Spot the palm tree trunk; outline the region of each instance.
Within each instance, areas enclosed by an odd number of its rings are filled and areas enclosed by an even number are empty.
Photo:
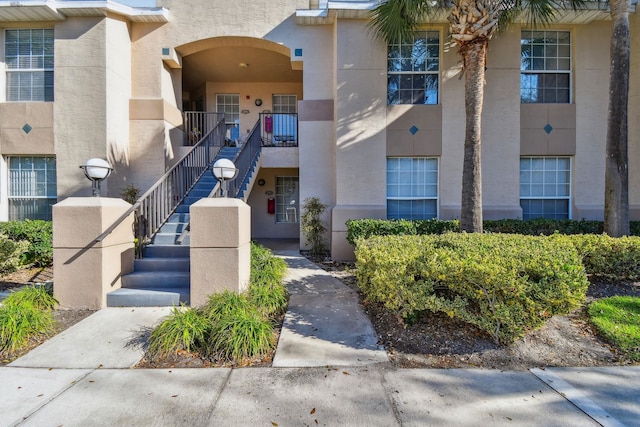
[[[628,103],[629,81],[630,39],[628,11],[630,6],[629,0],[609,0],[612,20],[611,55],[608,117],[607,121],[605,187],[604,229],[607,234],[613,237],[618,237],[630,234],[628,188]]]
[[[485,64],[488,39],[479,38],[460,46],[460,53],[463,59],[465,78],[465,98],[466,130],[465,135],[461,209],[460,226],[462,231],[471,232],[483,232],[482,203],[481,152],[481,117],[483,102]]]

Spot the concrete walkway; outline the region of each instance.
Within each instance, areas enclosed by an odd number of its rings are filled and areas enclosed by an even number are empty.
[[[273,363],[273,367],[305,367],[335,365],[340,366],[357,366],[388,362],[387,353],[377,345],[377,336],[369,319],[362,310],[357,293],[295,251],[278,251],[274,252],[286,260],[288,267],[288,274],[285,281],[290,294],[290,299]]]
[[[432,369],[396,369],[386,362],[386,354],[376,347],[375,334],[351,290],[288,248],[275,249],[291,266],[286,280],[292,295],[273,368],[219,369],[130,369],[142,356],[142,343],[149,331],[171,309],[163,308],[111,308],[99,311],[6,367],[0,368],[0,426],[110,426],[133,425],[156,426],[420,426],[428,425],[589,426],[638,426],[640,418],[640,367],[552,368],[513,372],[477,369],[442,370]]]

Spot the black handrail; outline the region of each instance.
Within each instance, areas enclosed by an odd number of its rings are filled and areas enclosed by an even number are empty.
[[[226,129],[224,118],[224,114],[219,114],[219,119],[213,128],[202,138],[171,168],[120,217],[99,236],[95,239],[95,243],[104,240],[123,221],[134,212],[134,235],[137,240],[137,246],[136,257],[142,257],[143,248],[173,213],[199,179],[209,168],[210,164],[225,143]]]

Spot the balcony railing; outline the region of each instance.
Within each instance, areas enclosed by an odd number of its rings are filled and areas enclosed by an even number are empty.
[[[224,117],[224,113],[207,112],[191,111],[183,112],[184,118],[185,146],[193,146],[213,129]]]
[[[298,115],[295,113],[260,113],[260,123],[261,143],[263,147],[298,147]]]

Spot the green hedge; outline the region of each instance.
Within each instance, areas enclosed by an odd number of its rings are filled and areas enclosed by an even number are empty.
[[[472,324],[491,335],[496,342],[509,343],[522,336],[529,330],[541,326],[546,319],[557,313],[566,313],[580,305],[584,299],[588,282],[578,254],[570,240],[525,235],[447,233],[442,235],[410,236],[378,236],[359,241],[356,250],[358,284],[368,300],[379,302],[406,318],[411,318],[421,311],[442,312]]]
[[[350,244],[355,246],[357,240],[361,238],[365,239],[375,235],[411,235],[440,234],[451,231],[456,232],[460,231],[458,220],[395,220],[371,219],[347,220],[347,239]],[[602,234],[604,230],[603,222],[587,220],[561,220],[539,219],[527,220],[509,219],[483,221],[483,228],[485,232],[531,235],[550,235],[555,233],[566,234]],[[640,236],[640,221],[631,221],[631,235]]]
[[[20,257],[21,264],[25,266],[30,265],[38,267],[44,267],[52,265],[53,261],[53,250],[52,246],[53,230],[51,221],[35,220],[26,220],[22,221],[12,221],[0,223],[0,233],[4,234],[12,240],[17,241],[28,241],[29,245]]]
[[[640,276],[640,237],[612,238],[602,233],[602,222],[596,221],[549,220],[541,219],[525,221],[512,219],[493,221],[484,221],[484,232],[526,235],[552,235],[557,239],[565,239],[574,245],[582,259],[586,272],[590,274],[616,280],[637,280]],[[435,220],[418,221],[366,219],[347,221],[348,230],[347,239],[354,246],[359,239],[367,239],[377,235],[417,235],[440,234],[447,231],[459,231],[458,222]],[[632,222],[632,230],[639,231],[638,222]]]

